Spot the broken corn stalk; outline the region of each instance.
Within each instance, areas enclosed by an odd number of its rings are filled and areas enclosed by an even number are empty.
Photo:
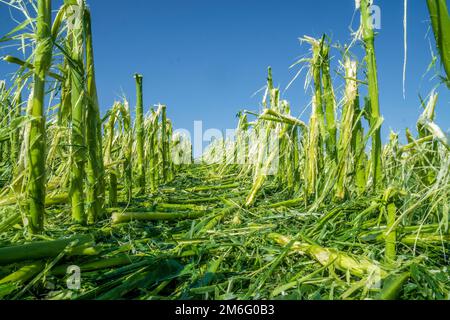
[[[317,261],[322,265],[326,265],[333,261],[333,265],[338,269],[344,272],[349,272],[353,275],[361,278],[378,270],[381,278],[385,278],[387,276],[387,272],[377,263],[365,258],[358,258],[331,248],[325,248],[317,245],[313,245],[299,242],[294,242],[291,248],[292,251],[307,255]],[[277,243],[284,246],[291,242],[292,238],[274,233],[272,233],[268,236]]]

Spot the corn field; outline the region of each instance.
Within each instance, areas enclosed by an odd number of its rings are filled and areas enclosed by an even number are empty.
[[[414,128],[402,130],[407,142],[402,144],[398,132],[382,138],[383,117],[380,110],[379,83],[376,55],[376,34],[370,21],[369,0],[355,1],[362,22],[349,45],[338,48],[326,34],[319,38],[305,36],[300,39],[309,54],[293,65],[308,69],[304,85],[311,93],[309,122],[294,117],[290,102],[282,99],[281,89],[274,86],[273,70],[269,67],[260,112],[243,111],[239,112],[235,138],[212,141],[200,158],[194,159],[191,140],[174,131],[169,105],[157,104],[148,109],[144,75],[134,74],[136,106],[131,106],[124,96],[103,112],[99,103],[96,80],[91,12],[85,0],[65,0],[61,8],[52,8],[52,0],[17,0],[0,4],[22,10],[32,9],[29,18],[0,39],[1,43],[18,44],[33,52],[26,60],[6,55],[1,63],[14,65],[17,70],[10,80],[0,81],[0,299],[63,300],[171,299],[242,300],[282,299],[297,300],[435,300],[450,299],[449,255],[450,251],[449,209],[450,205],[450,137],[435,122],[436,109],[449,107],[439,101],[439,90],[433,90],[423,102],[423,112]],[[426,0],[443,74],[441,90],[450,89],[450,18],[446,0]],[[346,83],[340,90],[332,80],[331,58],[340,60],[339,73]],[[357,47],[363,48],[363,57],[352,53]]]

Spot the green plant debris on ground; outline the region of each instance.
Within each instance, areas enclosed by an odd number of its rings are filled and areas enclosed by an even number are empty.
[[[87,228],[72,223],[68,206],[49,208],[46,235],[26,237],[14,226],[0,236],[0,262],[4,249],[26,247],[28,242],[40,249],[37,254],[16,261],[6,260],[0,270],[0,292],[5,292],[4,298],[13,298],[23,285],[30,281],[59,255],[73,239],[89,240],[88,246],[96,251],[79,251],[76,256],[68,252],[37,281],[22,298],[33,299],[296,299],[338,299],[357,285],[345,299],[377,299],[381,298],[422,299],[448,298],[450,281],[447,269],[448,240],[428,241],[425,237],[435,235],[439,225],[397,229],[400,239],[418,237],[416,252],[412,252],[413,243],[401,244],[397,250],[398,259],[394,266],[384,264],[384,242],[376,240],[385,233],[386,228],[375,226],[379,211],[373,210],[357,223],[361,212],[372,205],[366,201],[334,205],[346,214],[337,214],[319,230],[313,230],[324,214],[334,210],[326,205],[316,214],[308,214],[308,208],[301,202],[288,203],[283,207],[278,192],[265,197],[264,202],[280,202],[280,206],[272,208],[262,203],[251,208],[229,207],[231,203],[207,201],[208,211],[193,211],[190,206],[173,207],[172,211],[154,213],[181,216],[178,220],[129,221],[115,224],[108,217]],[[183,203],[184,193],[202,185],[198,181],[208,181],[208,170],[199,177],[197,165],[179,171],[175,180],[165,186],[178,189],[177,195],[160,192],[130,205],[138,206],[145,201],[167,204]],[[67,289],[67,283],[72,275],[69,268],[74,265],[80,268],[80,289]],[[227,189],[214,188],[209,192],[211,197],[232,199]],[[243,179],[234,191],[237,202],[245,197],[238,192],[251,188]],[[286,253],[291,237],[297,239]],[[258,287],[249,296],[249,288]],[[219,216],[218,223],[210,223]],[[366,234],[375,234],[370,239]]]

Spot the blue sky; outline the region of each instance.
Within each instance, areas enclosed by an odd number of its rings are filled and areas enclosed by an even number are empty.
[[[284,0],[276,1],[254,0],[136,0],[124,1],[87,0],[92,12],[98,89],[102,111],[106,110],[124,92],[133,107],[135,100],[133,73],[138,72],[144,75],[144,100],[146,108],[160,102],[168,105],[168,112],[176,127],[192,130],[194,120],[202,120],[204,128],[232,129],[236,123],[235,114],[242,109],[258,110],[261,95],[251,96],[265,84],[267,66],[272,66],[275,82],[283,91],[298,69],[289,69],[290,65],[309,51],[307,45],[300,45],[298,38],[304,35],[319,37],[324,33],[328,34],[334,43],[350,43],[350,26],[354,12],[354,0]],[[406,127],[413,128],[421,111],[418,95],[427,96],[431,88],[439,82],[435,79],[431,80],[435,72],[425,73],[431,60],[430,42],[434,51],[434,41],[430,32],[425,1],[409,0],[408,20],[408,44],[409,48],[406,87],[407,99],[403,100],[402,87],[403,44],[403,0],[374,0],[381,7],[382,23],[376,43],[379,72],[381,110],[385,120],[383,135],[388,136],[390,127],[403,134]],[[304,92],[304,74],[283,94],[283,98],[290,101],[293,114],[298,115],[307,107],[311,99],[310,91]],[[450,91],[441,85],[439,104],[437,108],[437,122],[446,130],[450,129]],[[10,20],[11,13],[4,4],[0,4],[0,34],[5,34],[16,24]],[[0,61],[0,78],[8,78],[15,67]],[[335,49],[332,62],[333,76],[339,85],[339,75],[335,72],[340,58],[339,52]],[[11,49],[0,49],[0,55],[11,53]],[[341,97],[342,87],[336,87],[336,94]],[[352,27],[356,29],[359,19],[357,15]],[[54,1],[55,10],[62,1]],[[361,57],[361,50],[356,48],[355,52]],[[15,18],[21,19],[20,14],[14,13]]]

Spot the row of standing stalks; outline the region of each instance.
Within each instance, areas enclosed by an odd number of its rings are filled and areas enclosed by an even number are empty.
[[[123,186],[124,201],[129,203],[135,195],[144,195],[148,192],[155,192],[160,185],[173,179],[176,165],[172,162],[171,149],[173,143],[171,122],[166,117],[166,106],[160,104],[155,112],[154,108],[146,117],[142,116],[142,121],[140,125],[142,129],[140,135],[137,127],[134,136],[131,124],[131,118],[128,103],[125,99],[123,102],[116,102],[113,107],[108,113],[104,130],[105,134],[104,138],[106,142],[104,156],[109,186],[109,207],[117,207],[118,201],[118,186]]]
[[[174,166],[171,161],[172,125],[167,118],[165,106],[160,106],[144,117],[143,96],[143,76],[135,75],[137,92],[136,117],[133,125],[130,109],[126,101],[116,103],[102,119],[98,99],[94,63],[94,52],[90,11],[83,0],[67,0],[52,19],[52,0],[37,0],[36,35],[21,34],[22,28],[17,28],[11,39],[25,39],[34,50],[27,62],[11,56],[3,58],[9,62],[21,66],[14,78],[14,85],[8,90],[4,82],[0,83],[1,106],[0,110],[2,130],[0,134],[0,161],[8,172],[0,172],[3,184],[12,186],[2,191],[2,198],[8,203],[15,200],[23,212],[24,222],[31,233],[43,231],[46,203],[55,203],[54,196],[62,201],[70,203],[73,221],[82,224],[91,224],[103,216],[107,206],[116,206],[118,201],[118,179],[124,191],[123,200],[130,202],[134,196],[141,196],[150,191],[155,191],[159,184],[169,181],[174,176]],[[28,101],[22,104],[21,95],[28,90],[30,94]]]

